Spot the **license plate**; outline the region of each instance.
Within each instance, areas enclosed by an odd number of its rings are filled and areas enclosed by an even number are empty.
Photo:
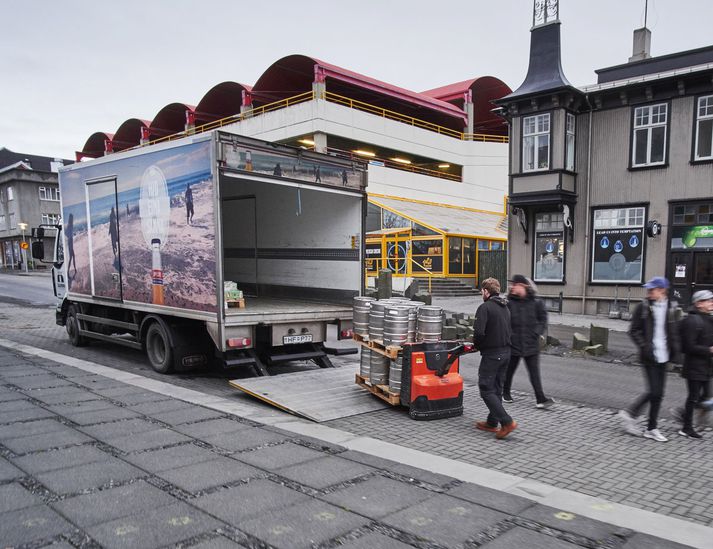
[[[313,341],[313,334],[304,334],[302,335],[283,336],[283,344],[309,343]]]

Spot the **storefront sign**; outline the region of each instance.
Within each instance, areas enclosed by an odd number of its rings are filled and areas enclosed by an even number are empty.
[[[697,226],[674,226],[672,230],[672,240],[671,245],[672,249],[702,249],[713,248],[713,225],[699,225]]]
[[[686,276],[686,265],[684,264],[677,264],[675,267],[675,278],[685,278]]]
[[[614,229],[600,229],[594,231],[593,248],[592,282],[640,283],[642,278],[643,252],[644,228]]]
[[[564,273],[564,234],[561,230],[554,232],[539,232],[536,234],[535,249],[535,270],[534,277],[536,281],[562,281]]]

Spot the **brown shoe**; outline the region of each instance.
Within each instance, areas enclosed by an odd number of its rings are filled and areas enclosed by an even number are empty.
[[[496,435],[496,439],[502,439],[509,435],[513,431],[517,428],[518,424],[513,420],[510,424],[504,425],[499,429],[497,430]]]
[[[499,430],[497,426],[493,426],[488,423],[485,421],[480,421],[476,422],[476,424],[477,429],[489,432],[498,432],[498,429]]]

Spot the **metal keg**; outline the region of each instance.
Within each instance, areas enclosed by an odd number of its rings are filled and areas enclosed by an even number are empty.
[[[359,375],[364,378],[368,380],[370,379],[370,369],[371,351],[363,348],[361,350]]]
[[[363,296],[358,296],[353,298],[353,321],[354,333],[364,337],[368,337],[369,314],[371,301],[372,302],[376,300],[374,298]]]
[[[408,331],[409,308],[404,306],[390,306],[385,308],[384,315],[383,341],[384,345],[400,346],[407,341]]]
[[[441,307],[431,306],[423,306],[419,308],[418,314],[417,331],[418,331],[417,338],[419,341],[430,342],[436,342],[440,341],[441,337],[443,322],[442,311]]]
[[[402,377],[403,359],[402,354],[399,354],[396,359],[391,361],[389,372],[389,387],[391,391],[396,392],[401,392]]]
[[[416,341],[417,321],[417,317],[419,306],[418,304],[409,305],[408,327],[407,338],[407,342],[412,343]]]
[[[388,304],[383,301],[374,301],[370,303],[369,320],[368,335],[370,340],[383,341],[384,313],[385,308]]]
[[[370,381],[372,385],[387,385],[389,382],[389,376],[390,362],[389,358],[371,350],[370,353]]]

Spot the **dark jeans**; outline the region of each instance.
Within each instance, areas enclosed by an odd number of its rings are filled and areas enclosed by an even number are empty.
[[[661,403],[663,396],[666,377],[666,363],[648,363],[643,365],[644,373],[647,385],[647,392],[641,395],[632,405],[628,410],[631,415],[635,417],[647,403],[649,403],[648,430],[652,430],[657,428],[657,421]]]
[[[487,422],[490,426],[505,425],[510,424],[513,420],[507,413],[502,404],[502,397],[503,381],[504,381],[510,356],[509,352],[505,353],[486,356],[482,356],[479,368],[478,379],[480,394],[489,411]]]
[[[503,394],[509,396],[511,391],[512,383],[513,379],[521,358],[524,358],[530,381],[535,393],[537,403],[545,402],[547,398],[544,393],[541,380],[539,364],[539,354],[524,357],[516,356],[511,356],[507,369],[503,390]]]
[[[688,393],[683,416],[684,422],[684,429],[691,429],[693,426],[693,412],[695,407],[700,407],[700,403],[709,399],[710,397],[710,390],[709,381],[700,381],[687,379]]]

